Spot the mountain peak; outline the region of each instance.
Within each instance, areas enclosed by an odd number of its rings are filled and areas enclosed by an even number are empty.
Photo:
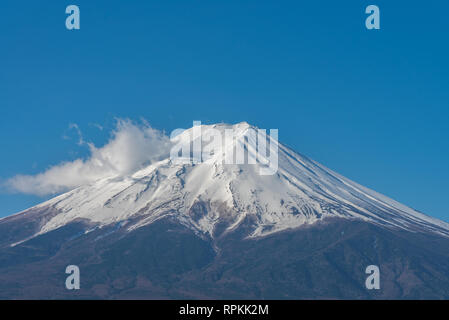
[[[177,162],[169,158],[151,164],[127,176],[105,178],[66,193],[20,214],[24,216],[37,210],[51,212],[42,219],[42,227],[36,234],[42,234],[59,228],[74,221],[88,221],[94,228],[119,223],[121,227],[131,231],[168,216],[198,233],[215,238],[244,226],[248,237],[259,237],[313,223],[331,217],[343,219],[354,219],[391,228],[438,233],[449,236],[449,224],[427,216],[395,201],[366,188],[293,151],[276,141],[279,165],[274,175],[260,175],[261,163],[228,164],[224,162],[222,149],[215,153],[211,161],[199,162]],[[245,121],[234,125],[224,124],[203,125],[186,130],[174,138],[174,142],[191,145],[192,139],[201,139],[212,134],[211,129],[215,129],[221,134],[228,129],[234,130],[236,136],[245,135],[252,126]],[[201,128],[201,136],[195,138],[195,130]]]

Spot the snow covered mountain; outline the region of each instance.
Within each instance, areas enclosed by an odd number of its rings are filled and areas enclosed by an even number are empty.
[[[237,138],[215,150],[208,161],[201,163],[177,162],[168,155],[162,160],[149,164],[126,176],[111,176],[80,187],[18,214],[0,219],[0,285],[0,298],[38,298],[73,297],[59,286],[60,272],[67,264],[77,264],[83,269],[85,291],[76,296],[83,298],[299,298],[434,298],[449,297],[449,224],[421,213],[360,185],[297,153],[270,137],[270,144],[278,150],[278,169],[273,175],[261,175],[260,170],[269,159],[264,159],[255,164],[226,164],[225,155],[239,144],[251,139],[250,131],[256,129],[245,122],[234,125],[219,124],[201,126],[202,136],[211,136],[213,130],[223,133],[232,128]],[[379,293],[367,292],[364,287],[365,267],[370,264],[380,265],[385,289]],[[198,138],[191,128],[174,137],[174,144],[190,145]],[[249,142],[246,146],[247,160],[257,152]],[[330,274],[333,278],[323,278],[322,274]],[[29,274],[37,274],[30,281]]]
[[[279,169],[275,175],[259,175],[260,164],[224,164],[223,152],[217,152],[207,163],[193,164],[177,164],[169,158],[152,164],[126,177],[110,177],[78,188],[37,206],[29,211],[44,210],[52,213],[42,217],[42,227],[31,237],[49,232],[77,220],[87,221],[95,228],[118,223],[120,227],[130,231],[153,222],[165,216],[172,216],[184,225],[200,233],[214,237],[224,232],[232,231],[245,221],[251,221],[248,237],[259,237],[308,224],[330,217],[357,219],[380,225],[416,231],[430,231],[449,236],[449,224],[427,216],[382,195],[366,188],[293,151],[279,143]],[[245,122],[233,126],[221,124],[201,126],[203,136],[209,135],[209,130],[214,129],[224,133],[224,129],[234,129],[239,139],[224,147],[229,148],[242,141],[252,127]],[[178,143],[190,143],[193,129],[189,129],[175,138]]]

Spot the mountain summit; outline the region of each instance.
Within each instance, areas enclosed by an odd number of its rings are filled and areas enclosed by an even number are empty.
[[[41,216],[41,227],[33,236],[44,234],[80,219],[96,228],[118,223],[121,228],[131,231],[168,216],[172,217],[190,229],[213,238],[227,232],[231,232],[244,224],[249,237],[258,237],[316,222],[330,217],[360,220],[379,225],[415,231],[426,231],[449,235],[449,224],[427,216],[395,201],[357,184],[279,143],[278,148],[278,171],[272,175],[259,175],[260,164],[225,164],[221,148],[207,162],[198,164],[188,163],[177,164],[169,157],[149,165],[128,176],[110,177],[82,186],[22,213],[18,216],[26,218],[28,212],[44,211],[49,213]],[[223,124],[200,126],[202,137],[210,137],[212,128],[224,134],[224,130],[233,130],[237,139],[223,148],[233,147],[249,135],[248,130],[257,129],[244,122],[232,126]],[[174,138],[178,144],[189,144],[195,140],[192,127]],[[248,147],[247,153],[255,152]]]
[[[0,220],[0,270],[6,269],[3,280],[11,285],[8,297],[23,297],[14,288],[13,283],[23,285],[20,271],[12,271],[12,267],[21,269],[24,274],[43,269],[47,277],[56,272],[55,266],[76,263],[91,269],[108,262],[106,279],[113,274],[127,283],[124,288],[102,283],[95,275],[90,278],[86,297],[135,297],[138,292],[145,292],[144,297],[160,298],[164,297],[283,298],[308,297],[343,298],[366,297],[362,281],[356,285],[353,277],[363,277],[364,264],[385,262],[386,278],[395,280],[378,297],[420,297],[417,290],[425,287],[424,297],[435,297],[430,284],[423,283],[421,272],[431,272],[435,282],[448,285],[435,294],[449,294],[448,263],[440,264],[436,262],[446,258],[449,241],[449,224],[421,213],[360,185],[297,153],[267,135],[269,144],[277,153],[277,171],[270,175],[261,175],[260,171],[267,159],[250,164],[248,159],[256,157],[257,150],[251,144],[256,128],[246,123],[204,125],[186,130],[173,138],[173,143],[182,146],[195,145],[195,139],[207,140],[218,133],[226,136],[226,130],[234,131],[234,139],[220,144],[208,156],[207,161],[176,161],[169,155],[126,176],[111,176],[77,188],[23,212]],[[226,150],[235,149],[240,143],[245,151],[247,163],[233,164],[226,163]],[[337,273],[336,279],[324,284],[314,278],[319,271]],[[264,279],[253,275],[246,279],[239,273],[252,268],[259,270]],[[282,260],[283,270],[271,271],[274,266],[267,258],[275,253],[275,261]],[[301,278],[302,288],[275,277]],[[430,253],[425,248],[429,243],[444,251]],[[410,284],[404,284],[395,276],[410,277]],[[260,255],[268,255],[257,267],[253,265]],[[129,257],[129,264],[118,263],[119,256]],[[429,256],[440,266],[427,265]],[[142,268],[156,272],[147,277]],[[169,290],[177,282],[183,289]],[[234,283],[237,287],[231,290],[225,283]],[[154,242],[163,247],[164,253],[154,246]],[[343,287],[333,291],[336,281]],[[248,254],[245,258],[239,257],[237,252]],[[348,273],[354,268],[358,268],[352,276]],[[143,249],[144,242],[152,249]],[[194,132],[200,128],[201,137]],[[274,278],[266,278],[273,271]],[[186,276],[175,276],[178,271]],[[36,289],[34,297],[42,292]],[[416,262],[417,256],[425,260]],[[223,289],[210,289],[214,285]],[[360,264],[359,268],[348,263]],[[64,291],[57,296],[66,296]],[[272,284],[263,285],[266,280]],[[391,254],[396,250],[397,257]]]

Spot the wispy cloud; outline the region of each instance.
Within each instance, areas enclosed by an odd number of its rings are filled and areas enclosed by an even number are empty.
[[[90,151],[89,157],[85,159],[77,159],[73,161],[60,163],[37,175],[16,175],[6,181],[6,186],[15,192],[38,195],[46,195],[60,193],[97,180],[102,178],[127,175],[150,163],[160,159],[169,154],[171,145],[170,140],[165,134],[153,128],[145,121],[135,123],[129,120],[118,119],[116,128],[112,133],[111,138],[107,144],[98,148],[94,144],[85,141],[79,127],[75,124],[71,124],[70,128],[77,131],[79,139],[78,144],[87,145]]]
[[[72,123],[69,125],[69,129],[71,129],[75,130],[78,136],[78,145],[82,145],[86,143],[85,142],[81,131],[78,125],[74,123]]]

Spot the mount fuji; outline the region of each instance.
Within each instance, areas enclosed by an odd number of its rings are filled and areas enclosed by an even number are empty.
[[[260,175],[261,164],[225,164],[224,153],[252,136],[248,133],[256,128],[244,122],[234,125],[221,124],[200,126],[203,136],[232,129],[237,139],[221,146],[204,163],[176,162],[170,156],[148,164],[129,174],[107,177],[79,187],[27,210],[0,220],[0,298],[12,299],[19,298],[85,298],[190,299],[205,298],[228,299],[436,299],[449,298],[449,224],[419,212],[360,185],[346,178],[269,137],[269,143],[277,149],[278,170],[272,175]],[[69,291],[64,286],[66,265],[78,265],[81,271],[81,290]],[[380,290],[368,290],[365,286],[365,268],[376,264],[380,270]],[[183,145],[194,143],[195,135],[192,127],[175,137],[173,142]],[[256,153],[250,142],[245,148],[248,158]]]

